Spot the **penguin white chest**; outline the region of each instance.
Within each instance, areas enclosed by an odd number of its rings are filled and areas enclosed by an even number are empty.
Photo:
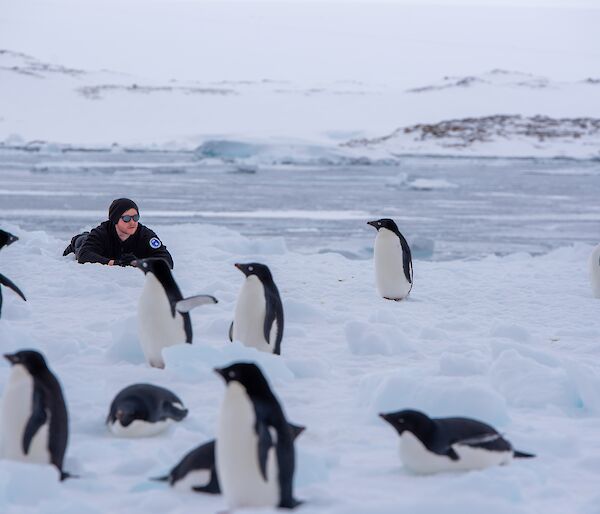
[[[48,444],[50,413],[46,413],[48,417],[45,424],[37,431],[32,441],[27,456],[23,451],[23,443],[25,428],[32,413],[34,382],[28,371],[21,365],[13,365],[2,401],[0,424],[0,440],[2,447],[2,457],[7,459],[46,464],[51,462]]]
[[[275,345],[269,345],[264,336],[264,323],[266,312],[266,301],[264,288],[261,281],[254,274],[245,279],[239,294],[236,306],[233,327],[233,340],[241,341],[244,345],[255,347],[261,351],[272,352]]]
[[[219,480],[223,494],[230,508],[247,507],[275,506],[279,504],[278,470],[274,448],[268,451],[266,471],[267,481],[263,478],[260,468],[258,454],[258,437],[254,428],[256,419],[254,407],[243,386],[233,381],[228,385],[221,409],[216,446],[216,462]]]
[[[593,250],[589,260],[589,273],[593,296],[600,299],[600,243]]]
[[[400,444],[400,455],[404,466],[412,472],[422,474],[428,474],[447,471],[461,471],[481,469],[496,465],[507,464],[512,460],[512,451],[504,452],[492,451],[459,444],[451,446],[460,459],[454,461],[448,457],[431,452],[426,447],[415,435],[407,431],[402,434]]]
[[[159,434],[167,430],[173,423],[173,419],[167,419],[162,421],[158,421],[153,423],[142,420],[136,419],[127,426],[123,426],[117,419],[114,423],[109,424],[109,429],[115,436],[125,438],[136,438],[151,437]]]
[[[186,342],[186,337],[183,318],[180,313],[176,311],[173,317],[170,303],[162,285],[152,273],[147,273],[144,287],[140,298],[138,312],[138,326],[140,342],[147,361],[153,366],[163,368],[164,362],[162,355],[162,348]]]
[[[405,277],[403,266],[403,250],[398,236],[393,232],[385,228],[379,229],[375,240],[374,251],[375,270],[377,287],[379,294],[383,297],[391,299],[401,299],[406,297],[411,289],[412,285]]]

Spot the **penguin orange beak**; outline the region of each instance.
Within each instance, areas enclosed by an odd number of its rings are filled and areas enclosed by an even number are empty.
[[[235,263],[234,266],[241,271],[243,271],[242,269],[242,265],[239,263]]]

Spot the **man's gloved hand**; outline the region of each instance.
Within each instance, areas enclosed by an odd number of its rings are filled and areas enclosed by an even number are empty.
[[[137,258],[134,254],[130,253],[126,253],[128,254],[123,254],[120,259],[116,260],[115,259],[115,264],[123,267],[131,265],[132,261],[136,260]]]

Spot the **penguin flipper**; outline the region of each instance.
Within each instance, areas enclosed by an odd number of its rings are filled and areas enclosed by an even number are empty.
[[[293,497],[293,478],[295,467],[294,439],[299,432],[294,435],[294,431],[287,422],[283,420],[284,424],[278,429],[277,436],[276,450],[279,473],[278,480],[279,480],[280,498],[279,508],[293,509],[302,503]]]
[[[266,467],[267,467],[267,460],[269,451],[273,445],[273,441],[267,424],[258,420],[255,427],[258,437],[258,455],[260,471],[266,483],[268,479]]]
[[[478,448],[493,451],[510,451],[512,448],[509,442],[502,437],[498,432],[491,432],[472,437],[459,440],[455,442],[455,444],[468,446],[474,448]]]
[[[232,321],[230,325],[228,334],[230,342],[233,342],[233,328],[234,322]]]
[[[410,248],[407,241],[399,231],[398,234],[402,250],[403,258],[403,269],[405,277],[408,282],[412,284],[413,282],[412,256]]]
[[[270,345],[274,345],[273,353],[280,354],[280,343],[282,338],[283,328],[283,313],[280,299],[265,291],[266,299],[266,309],[263,330],[264,340]]]
[[[180,408],[177,407],[170,402],[165,402],[162,407],[163,407],[163,411],[166,417],[173,419],[176,421],[181,421],[186,417],[188,413],[188,409]]]
[[[47,416],[43,400],[43,394],[39,387],[34,387],[32,407],[32,412],[25,429],[22,442],[22,447],[24,454],[28,454],[30,447],[32,441],[38,431],[47,421]]]
[[[16,293],[25,301],[26,301],[26,299],[24,295],[20,289],[9,279],[5,276],[1,274],[0,275],[0,284],[10,288],[11,289]]]
[[[215,304],[219,302],[214,296],[208,295],[196,295],[179,301],[175,303],[175,310],[180,313],[187,313],[196,307],[202,305],[211,304]]]

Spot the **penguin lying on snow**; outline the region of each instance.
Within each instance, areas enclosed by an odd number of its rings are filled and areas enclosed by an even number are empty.
[[[170,471],[168,475],[153,479],[159,481],[168,481],[171,486],[180,489],[213,494],[218,494],[221,492],[215,462],[215,441],[211,440],[186,454],[178,464]],[[294,425],[290,423],[289,427],[292,432],[292,436],[294,440],[305,430],[305,427]]]
[[[0,230],[0,248],[1,250],[4,246],[8,246],[18,240],[18,237],[8,232],[1,229]]]
[[[280,354],[284,323],[283,308],[280,296],[269,269],[266,265],[258,263],[234,264],[246,277],[238,297],[233,321],[229,330],[229,341],[239,341],[246,345],[270,353]]]
[[[215,371],[225,379],[227,387],[221,409],[216,442],[216,465],[220,486],[229,508],[248,507],[276,507],[292,509],[300,504],[293,496],[293,476],[295,468],[295,456],[293,436],[281,406],[271,390],[263,374],[255,364],[239,362]]]
[[[188,410],[184,408],[182,401],[170,391],[164,388],[149,384],[134,384],[121,390],[111,403],[110,410],[106,422],[109,428],[114,435],[121,437],[144,437],[153,436],[162,432],[175,421],[181,421],[186,417]]]
[[[189,311],[200,305],[219,303],[215,297],[208,295],[199,295],[184,299],[177,284],[174,279],[167,262],[159,258],[150,258],[133,261],[134,265],[144,272],[146,279],[139,303],[138,314],[138,323],[140,342],[147,361],[153,367],[164,368],[164,361],[162,355],[162,349],[166,347],[181,343],[192,343],[192,329]]]
[[[430,418],[422,412],[411,410],[405,410],[380,415],[380,417],[392,425],[400,435],[400,455],[404,466],[412,472],[426,474],[447,471],[481,469],[496,465],[508,464],[514,458],[530,458],[534,455],[517,451],[492,427],[484,423],[469,418]]]
[[[52,464],[59,470],[61,480],[68,478],[69,474],[63,471],[63,461],[66,450],[68,437],[68,415],[60,384],[55,376],[48,368],[44,358],[39,352],[32,350],[25,350],[3,356],[11,363],[12,368],[2,401],[0,421],[0,455],[6,459],[45,464]]]
[[[407,297],[412,289],[413,279],[412,257],[410,248],[406,240],[399,230],[395,222],[391,219],[384,218],[379,220],[369,221],[368,224],[376,228],[378,232],[375,240],[374,251],[374,257],[377,287],[380,295],[386,299],[398,301]]]

